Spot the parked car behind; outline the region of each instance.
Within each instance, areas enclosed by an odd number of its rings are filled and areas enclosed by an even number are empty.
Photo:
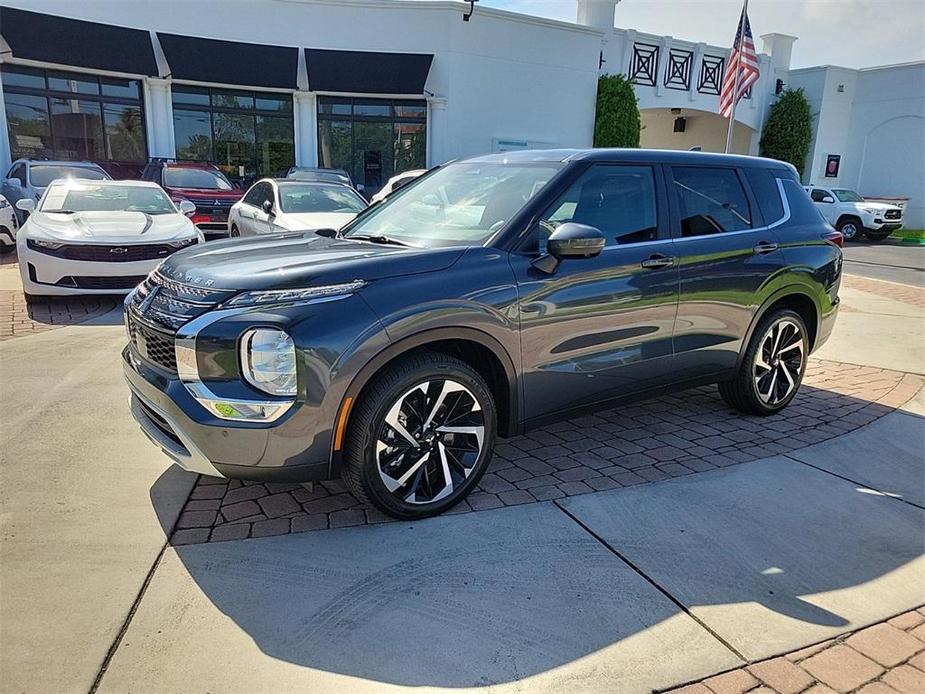
[[[867,201],[855,191],[841,188],[831,188],[812,185],[805,188],[818,209],[826,220],[844,235],[846,240],[860,240],[865,237],[872,241],[882,241],[903,226],[901,206],[878,202]]]
[[[27,199],[38,202],[48,185],[55,179],[62,178],[97,180],[107,180],[111,178],[99,165],[91,162],[74,162],[31,159],[17,159],[12,165],[2,185],[2,195],[15,207],[20,226],[24,222],[28,213],[15,205],[20,199]]]
[[[223,237],[227,235],[228,225],[228,215],[232,205],[242,198],[244,192],[239,188],[235,187],[219,169],[212,164],[192,162],[180,162],[157,159],[151,162],[145,167],[142,178],[157,183],[166,191],[176,205],[185,200],[190,202],[197,208],[191,219],[206,237]]]
[[[186,215],[194,210],[187,200],[178,209],[159,186],[151,182],[59,179],[49,185],[38,205],[27,197],[16,203],[22,209],[32,213],[18,233],[17,252],[25,296],[106,293],[124,293],[135,287],[163,260],[175,251],[201,242],[204,238]]]
[[[290,167],[284,177],[297,180],[339,183],[345,184],[357,190],[362,190],[362,186],[356,186],[348,172],[342,169],[311,167]]]
[[[426,172],[426,169],[416,169],[403,172],[392,177],[386,183],[370,200],[370,204],[378,202],[384,199],[393,192],[403,187]]]
[[[715,382],[728,405],[754,415],[771,415],[787,407],[799,389],[810,353],[826,341],[836,318],[842,258],[837,233],[821,219],[789,164],[759,158],[686,152],[599,149],[510,152],[451,163],[433,171],[406,191],[368,208],[337,235],[294,232],[257,240],[228,241],[171,255],[126,301],[126,320],[135,337],[123,352],[123,368],[132,393],[132,412],[149,438],[182,467],[203,474],[264,480],[309,481],[342,476],[355,495],[396,518],[417,518],[438,513],[461,501],[478,483],[490,461],[496,438],[578,411],[603,409],[606,402]],[[167,317],[150,307],[152,296],[178,307]]]
[[[7,250],[15,247],[17,230],[19,225],[18,220],[13,207],[6,198],[0,195],[0,250]]]
[[[339,229],[352,219],[367,206],[366,202],[353,188],[339,183],[311,182],[289,179],[262,179],[254,184],[239,202],[232,206],[229,215],[229,236],[247,236],[299,229],[309,230],[322,228]]]

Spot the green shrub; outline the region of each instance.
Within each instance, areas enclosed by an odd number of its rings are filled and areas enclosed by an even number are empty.
[[[594,147],[639,147],[641,124],[636,95],[630,82],[623,75],[603,75],[599,77],[594,134]]]
[[[792,90],[787,89],[780,97],[776,104],[772,105],[760,142],[760,152],[762,156],[768,157],[791,163],[802,176],[812,137],[812,117],[809,104],[802,89]]]

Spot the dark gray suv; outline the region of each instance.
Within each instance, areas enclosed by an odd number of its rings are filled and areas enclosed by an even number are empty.
[[[487,468],[495,441],[552,418],[608,406],[618,399],[714,382],[729,405],[750,414],[769,415],[784,409],[800,387],[809,353],[827,340],[835,319],[842,260],[839,234],[823,221],[789,165],[761,158],[642,150],[553,150],[489,155],[440,166],[364,212],[340,232],[327,229],[217,242],[175,253],[126,299],[125,316],[130,342],[123,355],[134,415],[148,436],[182,467],[205,474],[261,480],[310,481],[342,476],[354,494],[394,517],[413,518],[437,514],[464,498]]]

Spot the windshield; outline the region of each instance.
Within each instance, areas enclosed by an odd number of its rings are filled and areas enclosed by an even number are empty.
[[[101,185],[81,182],[77,183],[56,184],[50,187],[44,197],[40,209],[44,212],[122,211],[142,212],[153,215],[174,214],[178,211],[159,187],[147,186],[109,184]]]
[[[861,196],[852,190],[842,189],[833,189],[833,192],[840,202],[863,202],[864,200]]]
[[[293,184],[285,183],[279,185],[279,192],[281,209],[285,213],[357,213],[366,207],[365,201],[343,185],[317,184]]]
[[[233,186],[221,172],[205,169],[174,167],[169,167],[164,170],[164,186],[175,188],[204,189],[219,190],[232,190]]]
[[[412,186],[403,188],[372,209],[351,225],[345,235],[390,236],[417,246],[443,246],[483,244],[520,210],[562,168],[558,163],[516,164],[462,162],[449,165],[430,174]]]
[[[32,185],[38,187],[46,187],[54,180],[60,178],[68,178],[94,180],[104,180],[108,178],[107,174],[101,170],[89,167],[54,165],[32,165],[30,173],[30,177]]]

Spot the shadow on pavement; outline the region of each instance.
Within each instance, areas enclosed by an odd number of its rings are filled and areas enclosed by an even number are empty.
[[[605,649],[609,666],[655,670],[678,657],[698,661],[708,674],[730,666],[730,651],[651,584],[641,571],[689,609],[714,608],[703,621],[749,660],[788,651],[887,616],[883,596],[908,602],[908,592],[922,592],[923,509],[797,461],[780,457],[665,481],[544,503],[432,519],[239,541],[175,547],[180,576],[186,574],[210,602],[247,634],[266,655],[297,665],[386,683],[458,687],[515,681],[579,661],[576,667],[590,667],[585,659]],[[157,485],[152,488],[152,502],[158,510]]]

